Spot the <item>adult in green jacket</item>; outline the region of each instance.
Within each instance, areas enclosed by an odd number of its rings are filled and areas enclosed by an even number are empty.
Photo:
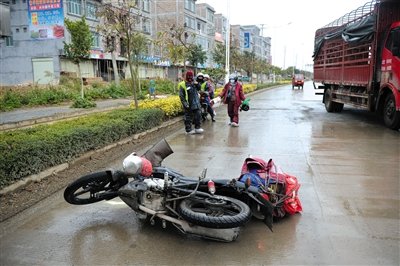
[[[193,72],[189,70],[185,75],[185,80],[178,84],[179,95],[184,111],[184,118],[185,130],[187,134],[200,134],[204,131],[201,127],[201,107],[200,103],[199,94],[200,86],[194,82]],[[193,122],[195,127],[196,128],[192,129]]]

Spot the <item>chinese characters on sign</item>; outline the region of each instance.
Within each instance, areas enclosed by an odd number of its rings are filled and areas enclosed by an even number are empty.
[[[29,26],[31,38],[38,39],[56,39],[64,37],[64,24],[63,5],[62,0],[28,0],[28,12]]]
[[[244,48],[250,48],[250,32],[244,32]]]

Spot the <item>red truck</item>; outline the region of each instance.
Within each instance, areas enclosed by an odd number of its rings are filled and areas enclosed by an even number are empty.
[[[318,87],[324,89],[323,101],[327,112],[341,112],[345,104],[375,112],[382,116],[386,126],[392,129],[400,129],[400,0],[374,0],[317,30],[315,35],[314,60],[314,87],[316,82],[324,84]]]

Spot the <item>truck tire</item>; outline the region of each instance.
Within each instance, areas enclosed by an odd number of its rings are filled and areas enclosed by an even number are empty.
[[[332,95],[331,95],[332,93],[330,88],[326,88],[324,92],[324,101],[325,107],[327,112],[332,112],[334,111],[332,99]]]
[[[345,104],[341,103],[334,102],[334,112],[340,113],[343,109],[344,105]]]
[[[330,88],[326,88],[324,92],[324,101],[325,107],[327,112],[336,112],[338,113],[342,111],[343,109],[344,104],[343,103],[339,103],[332,101],[332,89]]]
[[[396,111],[394,95],[391,93],[386,96],[384,103],[383,110],[383,119],[386,126],[392,129],[396,130],[400,128],[400,111]]]

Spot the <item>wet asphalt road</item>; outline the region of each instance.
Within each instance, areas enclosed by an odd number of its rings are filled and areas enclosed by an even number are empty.
[[[175,152],[163,163],[190,176],[198,175],[204,167],[208,167],[208,177],[238,177],[244,158],[250,154],[266,159],[273,158],[284,171],[298,177],[301,187],[299,191],[304,211],[274,224],[274,232],[270,232],[263,223],[253,220],[245,227],[236,241],[231,243],[220,243],[180,235],[170,226],[163,230],[160,225],[152,226],[139,222],[134,213],[120,199],[84,206],[72,206],[63,201],[61,192],[44,201],[37,206],[7,222],[1,224],[0,265],[235,265],[297,264],[320,265],[328,264],[343,265],[399,265],[400,237],[400,132],[385,128],[376,117],[366,112],[346,107],[341,114],[326,113],[319,96],[314,95],[312,84],[307,82],[303,91],[286,86],[251,95],[250,112],[240,112],[240,127],[232,128],[227,125],[228,120],[224,106],[217,110],[217,123],[204,123],[205,134],[186,137],[182,129],[166,138]],[[119,162],[109,162],[114,168]]]

